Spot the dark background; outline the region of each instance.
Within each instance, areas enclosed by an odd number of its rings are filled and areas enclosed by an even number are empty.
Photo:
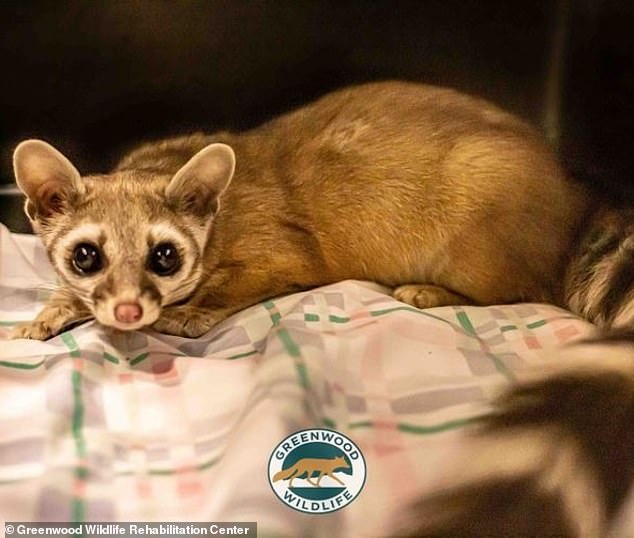
[[[126,148],[140,141],[194,130],[245,129],[335,88],[355,82],[392,78],[416,80],[450,86],[488,98],[529,120],[543,130],[575,177],[625,198],[634,198],[634,30],[634,3],[630,0],[386,0],[275,0],[267,1],[68,0],[0,2],[0,55],[3,77],[0,87],[0,220],[15,230],[27,230],[11,173],[11,150],[22,138],[35,137],[46,139],[67,155],[83,173],[107,171]]]

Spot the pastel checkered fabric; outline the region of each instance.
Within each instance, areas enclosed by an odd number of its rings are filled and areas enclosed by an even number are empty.
[[[523,369],[544,358],[548,350],[589,333],[592,327],[562,309],[539,304],[487,307],[448,307],[421,311],[394,300],[378,285],[349,281],[269,301],[236,314],[196,341],[152,332],[119,333],[90,322],[46,342],[5,339],[14,322],[33,318],[54,285],[55,276],[35,237],[13,235],[0,226],[0,519],[19,521],[257,521],[261,536],[381,536],[392,530],[407,502],[436,481],[472,421],[488,411],[490,398]],[[350,506],[329,515],[310,516],[285,507],[272,492],[267,479],[267,463],[273,447],[290,432],[320,425],[341,431],[357,442],[366,457],[368,474],[364,491]]]

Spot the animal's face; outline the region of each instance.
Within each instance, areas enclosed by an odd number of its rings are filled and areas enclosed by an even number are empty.
[[[193,293],[203,274],[203,253],[220,195],[231,179],[234,165],[233,154],[228,146],[214,145],[206,147],[173,176],[158,175],[145,171],[120,171],[109,175],[81,177],[67,160],[49,145],[39,141],[26,141],[16,148],[14,160],[17,182],[27,196],[26,211],[47,249],[50,259],[66,289],[82,300],[100,323],[123,330],[134,330],[152,324],[160,317],[161,307],[184,300]]]
[[[200,219],[181,213],[169,206],[159,186],[152,188],[152,181],[146,178],[149,184],[128,188],[128,183],[143,181],[128,174],[85,179],[86,192],[64,215],[50,221],[47,226],[41,228],[41,235],[53,264],[64,284],[89,307],[98,321],[105,325],[131,330],[152,324],[158,319],[162,307],[187,298],[194,290],[202,276],[202,257],[211,219]]]

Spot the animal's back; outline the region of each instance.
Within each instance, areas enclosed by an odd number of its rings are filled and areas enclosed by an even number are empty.
[[[447,288],[476,303],[551,299],[586,204],[585,192],[567,180],[549,148],[529,126],[488,103],[451,90],[410,83],[385,82],[343,89],[247,133],[227,140],[236,150],[238,165],[233,187],[227,193],[232,214],[225,217],[244,232],[246,219],[265,229],[276,215],[293,224],[317,246],[309,253],[326,281],[353,278],[374,280],[392,286],[407,283],[427,283]],[[240,199],[254,200],[243,194],[264,185],[266,193],[248,207]],[[293,240],[278,245],[279,250],[303,247]]]

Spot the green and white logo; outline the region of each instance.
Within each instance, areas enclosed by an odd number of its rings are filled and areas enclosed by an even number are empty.
[[[366,475],[366,466],[364,458],[358,446],[346,436],[333,430],[317,428],[298,431],[282,440],[274,449],[269,460],[268,471],[269,481],[273,490],[280,500],[292,508],[303,512],[316,514],[336,511],[351,503],[360,493],[365,483]]]

